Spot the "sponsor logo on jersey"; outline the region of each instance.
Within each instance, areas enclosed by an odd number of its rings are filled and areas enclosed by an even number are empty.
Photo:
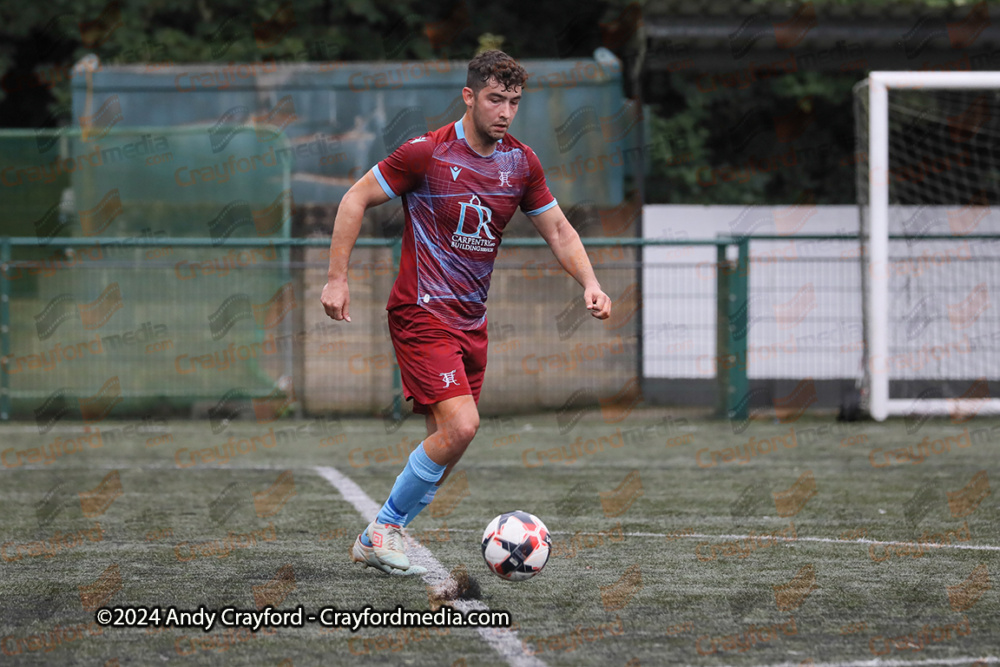
[[[473,195],[468,202],[460,202],[460,213],[457,227],[452,237],[451,247],[455,248],[480,252],[495,252],[497,243],[488,226],[492,219],[492,210],[482,205],[477,195]],[[474,226],[474,231],[465,230]]]

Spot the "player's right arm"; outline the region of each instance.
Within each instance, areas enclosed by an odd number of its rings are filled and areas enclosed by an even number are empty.
[[[350,299],[347,276],[350,256],[359,234],[365,211],[369,208],[383,203],[391,199],[370,170],[352,186],[342,199],[335,219],[331,242],[328,281],[322,292],[321,301],[328,316],[335,320],[351,321],[349,310]]]

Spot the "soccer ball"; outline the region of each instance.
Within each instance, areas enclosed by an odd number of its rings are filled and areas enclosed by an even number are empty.
[[[527,512],[518,510],[497,516],[488,525],[483,535],[482,546],[483,557],[490,570],[500,577],[509,581],[521,581],[529,579],[539,573],[545,565],[550,555],[551,543],[549,532],[541,520]]]

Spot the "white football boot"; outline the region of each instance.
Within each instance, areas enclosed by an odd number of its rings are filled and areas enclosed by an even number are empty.
[[[373,546],[369,547],[363,544],[360,534],[352,547],[352,561],[360,563],[367,567],[373,567],[385,573],[404,576],[419,575],[426,573],[426,568],[411,564],[403,549],[403,537],[400,527],[392,524],[381,524],[374,521],[366,529],[366,533]]]

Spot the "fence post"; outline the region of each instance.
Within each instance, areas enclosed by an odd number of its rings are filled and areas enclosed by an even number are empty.
[[[743,237],[738,244],[738,255],[735,270],[730,277],[728,295],[728,325],[729,351],[735,358],[735,362],[728,371],[727,418],[743,421],[747,419],[749,408],[748,402],[749,392],[748,372],[749,296],[749,238]]]
[[[5,421],[10,420],[11,404],[8,367],[8,356],[10,352],[10,296],[9,267],[11,260],[11,246],[9,237],[0,237],[0,420]]]
[[[716,350],[717,412],[722,418],[746,420],[748,412],[747,398],[749,386],[747,373],[748,299],[749,240],[745,238],[737,242],[738,256],[735,263],[727,258],[727,245],[717,244],[717,341]]]
[[[717,254],[716,261],[716,316],[717,320],[716,333],[715,372],[717,389],[716,412],[717,416],[725,419],[728,415],[728,409],[730,404],[729,395],[728,368],[731,362],[729,327],[729,305],[730,272],[728,268],[729,264],[726,255],[726,245],[720,243],[716,247]]]

